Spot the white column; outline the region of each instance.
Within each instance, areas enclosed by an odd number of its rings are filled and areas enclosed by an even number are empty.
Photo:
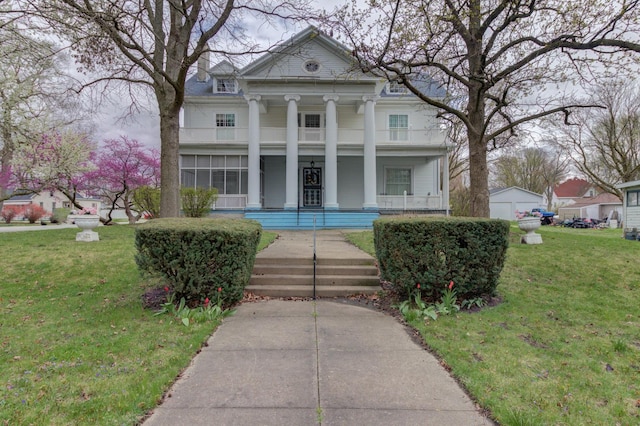
[[[365,102],[364,115],[364,198],[363,209],[377,209],[376,178],[376,152],[375,129],[375,111],[374,107],[377,96],[364,96],[363,101]]]
[[[244,97],[248,101],[249,107],[248,140],[248,180],[247,209],[261,209],[260,194],[260,122],[259,103],[261,99],[261,95],[248,95]]]
[[[326,127],[325,150],[325,209],[338,209],[339,207],[337,200],[337,143],[338,133],[337,120],[336,103],[339,98],[337,95],[326,95],[322,98],[326,104]]]
[[[288,102],[287,115],[286,146],[286,183],[285,202],[284,209],[297,209],[298,205],[298,130],[297,103],[301,97],[297,95],[287,95],[283,98]]]
[[[445,153],[443,157],[442,184],[442,208],[446,211],[446,215],[448,215],[449,207],[449,183],[450,185],[449,178],[449,149],[447,146]]]

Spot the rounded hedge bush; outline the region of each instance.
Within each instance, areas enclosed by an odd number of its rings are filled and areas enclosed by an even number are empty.
[[[216,302],[219,297],[226,306],[242,300],[244,289],[250,278],[262,229],[257,221],[242,219],[196,218],[168,218],[152,220],[137,227],[135,235],[135,243],[137,250],[135,258],[138,268],[142,271],[160,275],[168,281],[177,298],[183,297],[188,301],[200,301],[207,297]]]

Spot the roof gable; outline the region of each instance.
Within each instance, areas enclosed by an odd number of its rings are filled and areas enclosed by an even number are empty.
[[[554,188],[554,192],[557,197],[564,198],[574,198],[583,197],[586,193],[592,186],[589,182],[583,179],[577,178],[572,178],[558,185]]]
[[[354,62],[349,49],[334,39],[312,26],[295,35],[288,41],[280,45],[271,52],[267,53],[245,67],[240,72],[240,78],[280,79],[285,78],[343,79],[349,78],[353,79],[357,74],[361,78],[375,81],[380,79],[366,75],[359,71],[354,71]],[[305,64],[311,61],[316,61],[319,65],[318,71],[310,71],[305,69]]]

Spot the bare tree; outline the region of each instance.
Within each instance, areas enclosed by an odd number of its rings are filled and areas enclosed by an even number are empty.
[[[623,194],[621,190],[616,188],[617,184],[640,179],[640,89],[637,83],[618,80],[604,82],[596,86],[590,98],[591,102],[603,105],[607,108],[582,111],[572,119],[577,125],[562,128],[564,139],[573,156],[576,168],[606,192],[616,195],[622,200]]]
[[[511,150],[497,158],[492,164],[493,185],[497,187],[507,187],[516,186],[538,194],[545,194],[548,201],[547,209],[551,209],[551,201],[554,187],[565,177],[568,166],[568,159],[550,148],[545,149],[532,147],[522,149]]]
[[[83,116],[82,109],[75,109],[74,113],[65,117],[64,111],[68,111],[70,102],[64,92],[66,88],[73,85],[73,80],[68,77],[64,70],[64,57],[53,42],[37,38],[35,34],[19,22],[20,15],[6,10],[0,16],[0,55],[3,59],[0,63],[0,202],[12,195],[8,184],[11,172],[10,167],[15,154],[23,145],[33,143],[38,140],[41,134],[53,128],[70,124]],[[26,187],[21,191],[30,191]]]
[[[189,70],[205,52],[221,55],[235,55],[259,52],[244,33],[241,19],[248,14],[261,14],[264,21],[292,18],[297,6],[289,2],[269,4],[260,0],[189,0],[24,0],[30,3],[31,13],[50,23],[60,34],[71,42],[76,53],[76,60],[88,69],[110,71],[103,79],[116,79],[130,83],[144,85],[153,92],[160,114],[161,166],[161,200],[160,213],[162,217],[179,216],[179,115],[185,97],[185,84]]]
[[[456,117],[464,124],[469,143],[469,165],[471,192],[471,215],[489,217],[488,164],[487,153],[491,147],[498,147],[524,124],[556,114],[567,119],[572,110],[589,105],[569,101],[562,96],[563,90],[579,79],[593,75],[603,62],[613,58],[620,66],[634,58],[616,54],[626,49],[640,50],[638,45],[632,42],[638,32],[638,0],[611,2],[607,0],[428,0],[386,1],[370,0],[365,8],[358,8],[357,4],[344,13],[339,24],[354,49],[353,54],[362,70],[389,80],[398,81],[424,102]],[[434,97],[420,88],[434,80],[444,86],[452,99],[464,99],[463,103]]]

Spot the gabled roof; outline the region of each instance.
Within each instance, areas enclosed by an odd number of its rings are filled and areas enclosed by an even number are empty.
[[[335,39],[327,35],[314,26],[310,26],[291,37],[289,40],[279,45],[270,52],[263,55],[259,58],[246,66],[242,69],[240,74],[244,76],[251,74],[267,65],[276,59],[280,55],[285,54],[289,54],[298,49],[300,45],[304,44],[312,40],[319,43],[324,47],[335,55],[341,58],[347,63],[352,62],[351,50]]]
[[[573,208],[589,206],[596,205],[622,204],[622,201],[616,196],[612,194],[608,193],[602,193],[594,197],[586,198],[582,199],[575,203],[564,207],[569,208]]]
[[[554,188],[554,192],[557,197],[562,198],[579,198],[584,196],[589,188],[590,188],[594,185],[583,179],[577,178],[572,178],[558,185]]]
[[[513,187],[501,188],[496,188],[492,189],[489,191],[490,195],[497,195],[497,194],[511,190],[516,190],[528,193],[533,195],[542,197],[542,195],[522,188],[515,186],[511,186]]]
[[[28,201],[32,199],[37,195],[35,194],[28,194],[26,195],[20,195],[14,196],[8,199],[7,201]]]
[[[616,185],[616,188],[622,189],[631,187],[640,186],[640,180],[636,180],[638,181],[631,181],[623,183]]]
[[[363,73],[356,68],[351,49],[313,26],[309,26],[289,39],[241,69],[237,68],[225,59],[206,71],[212,76],[236,76],[238,80],[279,81],[285,81],[289,78],[297,79],[301,76],[282,74],[272,71],[278,69],[277,64],[286,57],[296,57],[303,60],[307,50],[317,46],[336,59],[330,65],[324,64],[330,72],[329,74],[307,75],[302,75],[300,81],[334,80],[342,80],[381,83],[385,80],[370,74]],[[213,93],[211,79],[204,81],[198,81],[197,75],[192,75],[185,84],[185,96],[213,96],[220,97],[239,96],[243,95],[242,89],[233,94],[225,93]],[[445,98],[446,92],[443,87],[426,75],[416,77],[413,83],[421,92],[432,97]],[[415,96],[412,94],[388,94],[383,90],[381,96],[388,97]]]

